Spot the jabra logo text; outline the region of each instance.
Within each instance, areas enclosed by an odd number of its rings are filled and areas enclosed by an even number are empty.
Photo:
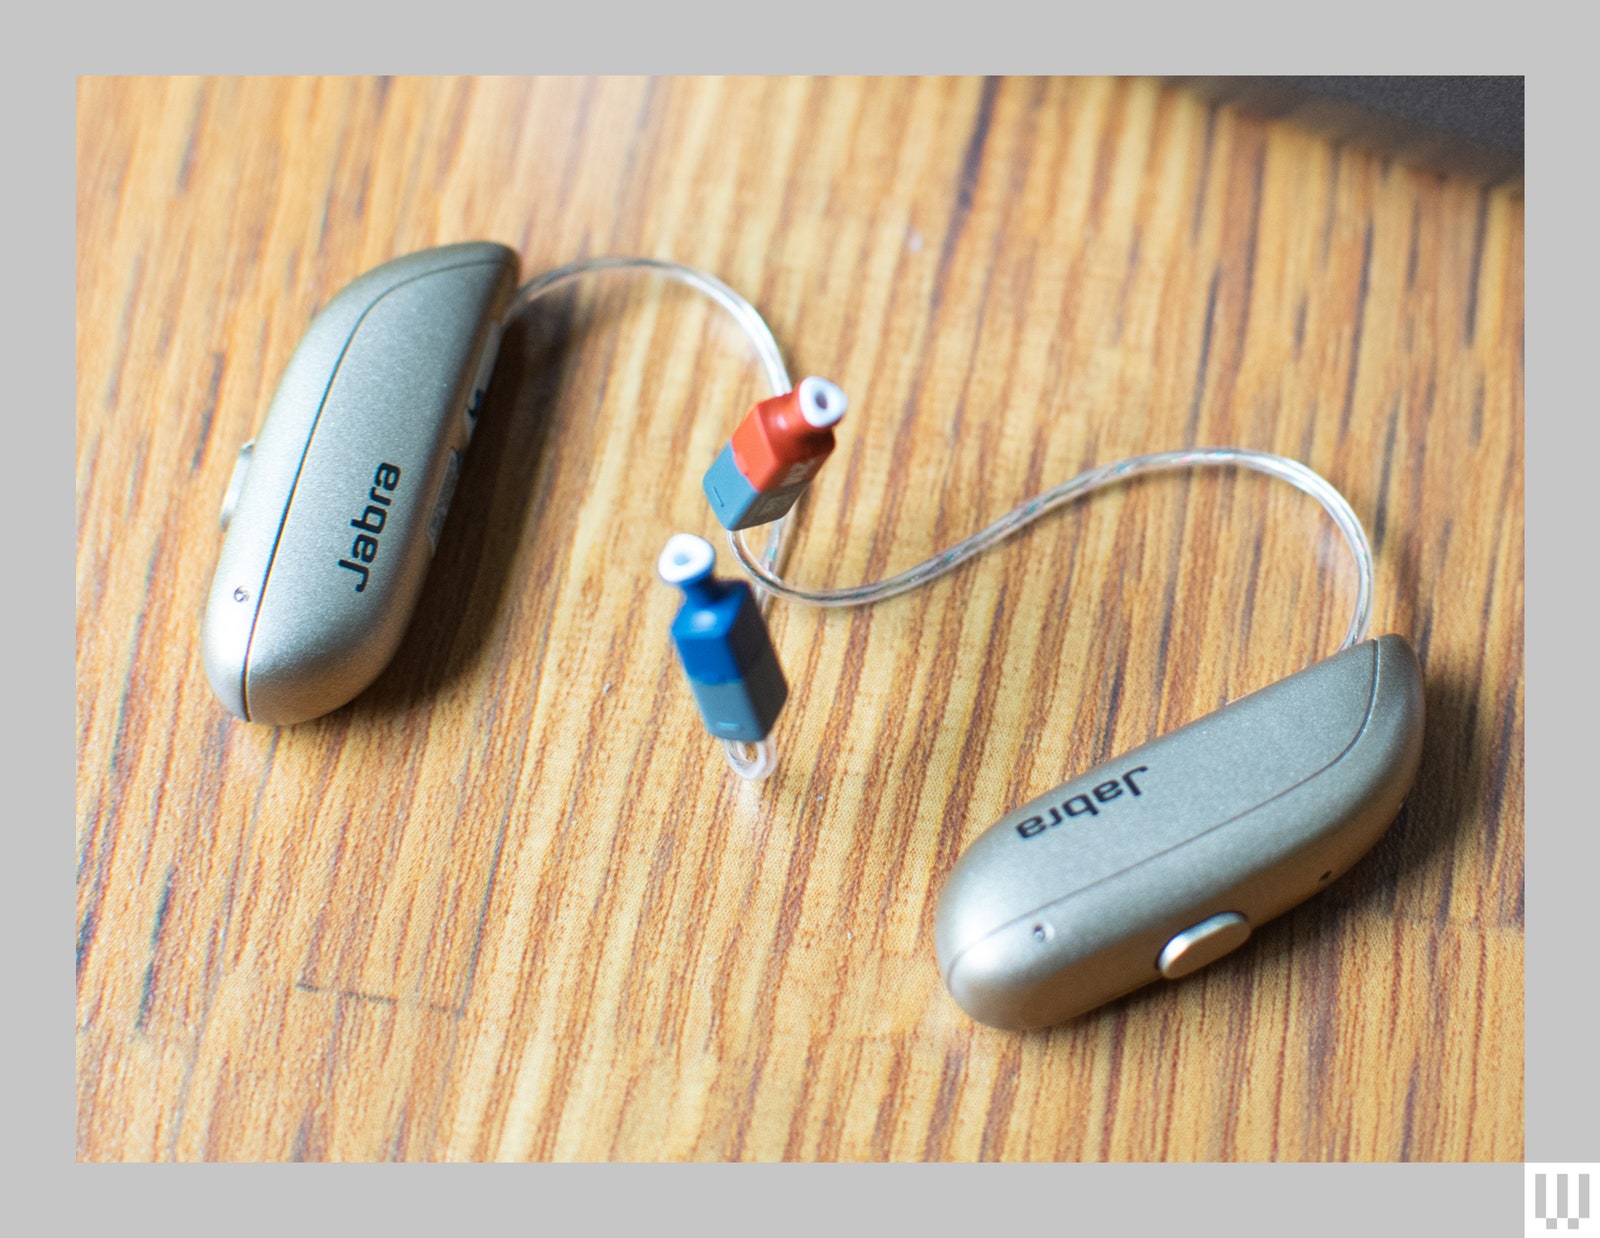
[[[1034,815],[1017,824],[1015,828],[1024,839],[1038,835],[1070,818],[1085,815],[1098,816],[1102,805],[1108,804],[1124,795],[1124,785],[1134,798],[1143,794],[1133,775],[1148,772],[1149,767],[1139,766],[1125,773],[1119,778],[1096,785],[1091,792],[1072,796],[1058,806],[1052,806],[1048,816]]]
[[[396,489],[402,473],[399,467],[385,462],[377,467],[365,509],[360,517],[349,521],[351,527],[360,531],[352,543],[350,558],[339,558],[338,566],[359,575],[353,590],[358,593],[365,590],[372,565],[379,550],[379,537],[385,525],[391,500],[390,496]]]

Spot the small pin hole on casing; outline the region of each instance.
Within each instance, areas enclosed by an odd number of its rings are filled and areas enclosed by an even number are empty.
[[[1045,923],[1040,923],[1033,926],[1032,935],[1035,940],[1041,943],[1047,942],[1053,938],[1054,934],[1053,926]]]

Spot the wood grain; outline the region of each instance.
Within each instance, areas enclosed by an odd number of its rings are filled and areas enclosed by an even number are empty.
[[[1522,1159],[1523,208],[1519,190],[1430,175],[1150,80],[651,80],[83,79],[79,85],[77,514],[78,1154],[81,1159]],[[832,376],[853,398],[836,455],[807,499],[789,574],[814,585],[848,584],[904,568],[1091,463],[1188,444],[1238,444],[1299,457],[1340,486],[1367,523],[1377,552],[1376,629],[1410,636],[1427,675],[1428,737],[1417,790],[1376,851],[1342,881],[1194,979],[1143,991],[1046,1034],[1010,1035],[971,1024],[941,989],[930,944],[933,900],[962,846],[1015,802],[1332,651],[1348,618],[1354,583],[1336,534],[1309,499],[1254,475],[1144,480],[1060,515],[935,586],[862,612],[774,608],[772,631],[793,686],[773,780],[740,786],[700,729],[665,636],[675,602],[651,569],[669,531],[712,532],[698,477],[761,386],[737,331],[687,292],[646,280],[602,281],[535,310],[513,331],[416,619],[398,658],[370,691],[332,717],[277,731],[231,722],[206,685],[197,640],[223,488],[294,347],[317,308],[361,270],[428,245],[480,238],[516,245],[529,273],[603,251],[666,256],[712,270],[759,304],[799,372]]]

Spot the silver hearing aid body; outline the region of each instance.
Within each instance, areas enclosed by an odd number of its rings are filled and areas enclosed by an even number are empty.
[[[338,709],[370,684],[394,654],[418,599],[498,349],[500,315],[510,300],[518,272],[517,255],[504,245],[479,242],[435,248],[387,262],[348,284],[315,318],[290,361],[258,435],[242,452],[222,508],[225,537],[205,614],[201,644],[207,675],[219,699],[238,717],[267,724],[295,723]]]
[[[940,896],[934,925],[941,976],[958,1005],[979,1022],[1006,1029],[1033,1029],[1063,1021],[1157,979],[1184,977],[1243,943],[1253,928],[1304,901],[1354,864],[1388,828],[1412,784],[1420,761],[1424,706],[1417,656],[1399,636],[1365,641],[1114,759],[1007,814],[977,838],[958,860]]]

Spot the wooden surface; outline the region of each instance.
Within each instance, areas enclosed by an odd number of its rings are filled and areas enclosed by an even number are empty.
[[[79,88],[77,512],[78,1155],[85,1159],[1522,1159],[1522,203],[1519,191],[1429,175],[1149,80],[222,80],[84,80]],[[698,478],[762,385],[737,330],[687,292],[646,280],[606,282],[536,309],[511,337],[412,631],[378,684],[334,716],[279,732],[230,720],[206,684],[197,641],[226,480],[310,318],[346,281],[382,260],[431,245],[480,237],[512,243],[530,274],[596,252],[666,256],[710,269],[758,303],[798,373],[828,374],[852,395],[839,449],[805,503],[789,575],[811,585],[852,583],[906,567],[1093,462],[1189,444],[1237,444],[1300,457],[1340,486],[1367,524],[1378,556],[1374,630],[1407,634],[1425,665],[1429,727],[1419,784],[1393,828],[1353,873],[1199,976],[1150,988],[1048,1033],[1002,1034],[966,1020],[940,986],[930,941],[933,900],[962,847],[1006,809],[1103,759],[1331,653],[1347,621],[1354,581],[1340,541],[1315,504],[1277,482],[1222,474],[1151,479],[1066,511],[937,585],[866,611],[774,607],[772,631],[794,691],[776,732],[781,771],[760,787],[738,783],[701,730],[666,636],[676,597],[652,573],[668,532],[713,532]]]

